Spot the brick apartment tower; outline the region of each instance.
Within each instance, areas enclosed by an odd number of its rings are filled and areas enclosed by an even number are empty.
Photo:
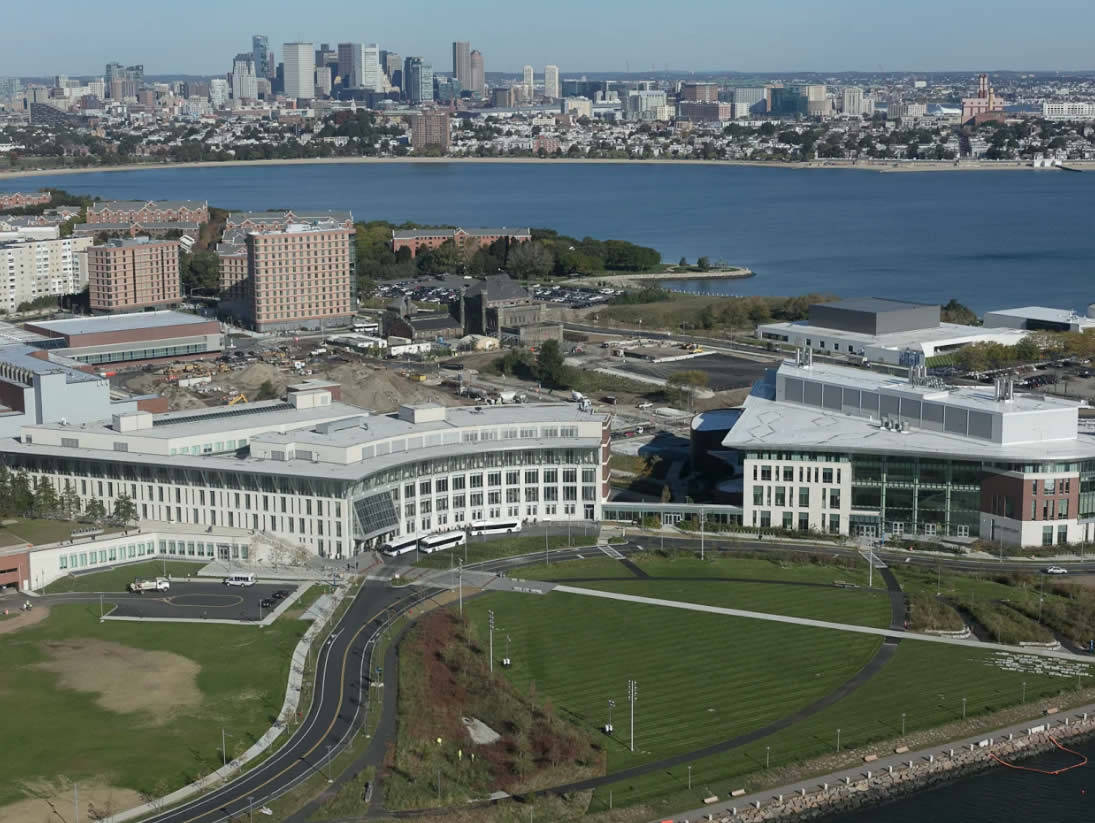
[[[284,231],[253,232],[247,236],[247,318],[257,331],[302,328],[326,328],[349,320],[354,312],[351,248],[354,230],[331,221],[321,223],[289,225]]]
[[[93,246],[87,249],[87,257],[90,307],[92,311],[109,313],[175,306],[182,301],[179,262],[179,244],[172,240],[153,240],[142,238],[114,240],[100,246]]]

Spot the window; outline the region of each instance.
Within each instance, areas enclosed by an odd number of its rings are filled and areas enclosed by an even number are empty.
[[[786,505],[785,498],[785,489],[781,486],[775,487],[775,506],[782,507]]]
[[[452,487],[454,491],[457,491],[465,489],[465,475],[457,475],[452,478]]]
[[[785,482],[792,482],[794,479],[794,466],[784,466],[782,470],[782,480]]]
[[[833,534],[838,534],[840,531],[840,519],[839,515],[835,515],[829,514],[829,532]]]
[[[1057,533],[1057,545],[1067,545],[1067,526],[1058,526]]]
[[[798,531],[809,531],[809,515],[805,512],[800,512],[798,515]]]
[[[764,487],[760,486],[753,486],[753,505],[758,506],[763,504],[763,499]]]
[[[782,528],[786,530],[793,530],[793,520],[794,516],[792,512],[786,511],[782,513]]]
[[[1042,546],[1051,546],[1053,543],[1053,526],[1044,526],[1042,530]]]
[[[435,488],[437,493],[447,493],[448,489],[448,478],[438,478],[435,482]]]
[[[833,482],[833,469],[829,468],[824,468],[822,471],[822,482],[828,484]]]
[[[524,480],[525,484],[537,484],[539,481],[539,474],[538,470],[526,470],[524,474]]]
[[[770,481],[772,478],[772,470],[770,466],[765,465],[761,466],[760,473],[760,479],[763,481]]]
[[[1068,514],[1069,502],[1068,498],[1060,498],[1057,502],[1057,519],[1068,519]]]
[[[1044,480],[1043,487],[1045,494],[1055,494],[1055,480],[1048,478]]]
[[[840,508],[840,489],[829,489],[829,508]]]
[[[798,507],[808,507],[810,502],[810,491],[808,487],[798,487]]]
[[[770,528],[771,524],[771,515],[770,511],[766,510],[762,510],[760,513],[760,522],[759,524],[761,528]]]

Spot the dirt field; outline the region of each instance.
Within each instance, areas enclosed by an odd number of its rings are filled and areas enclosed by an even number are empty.
[[[119,713],[147,712],[153,719],[152,725],[162,725],[168,722],[174,713],[200,704],[202,697],[196,681],[201,667],[192,660],[167,652],[141,650],[102,640],[83,639],[77,641],[48,643],[45,648],[51,659],[37,666],[59,675],[58,685],[62,688],[99,694],[97,703],[106,710]]]
[[[61,777],[55,782],[24,783],[22,787],[28,798],[0,808],[0,823],[54,823],[73,820],[74,802],[73,786]],[[81,782],[77,785],[81,820],[99,820],[139,805],[143,802],[139,794],[135,791],[113,787],[106,783]]]
[[[49,614],[49,607],[36,600],[33,609],[29,612],[18,611],[18,601],[13,599],[7,608],[15,612],[14,616],[9,616],[0,621],[0,635],[16,632],[37,624],[46,619]]]

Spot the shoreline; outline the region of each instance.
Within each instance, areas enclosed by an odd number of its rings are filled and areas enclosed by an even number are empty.
[[[4,180],[52,176],[173,169],[264,166],[351,165],[436,165],[440,164],[533,165],[565,164],[570,165],[643,165],[748,167],[775,168],[793,170],[824,170],[867,171],[881,173],[988,171],[1022,171],[1061,172],[1061,169],[1036,169],[1026,161],[968,161],[957,164],[953,161],[845,161],[835,160],[800,162],[734,160],[704,160],[657,158],[642,160],[615,158],[453,157],[335,157],[331,158],[299,158],[252,160],[203,161],[179,163],[137,163],[112,166],[66,167],[51,169],[31,169],[16,171],[0,171],[0,185]],[[1070,169],[1095,171],[1095,160],[1069,161]]]
[[[658,284],[679,281],[706,280],[727,280],[748,279],[756,276],[755,272],[745,267],[732,267],[727,269],[713,270],[705,272],[644,272],[629,274],[608,274],[601,276],[593,275],[581,277],[568,281],[569,284],[588,287],[641,288],[645,283],[654,282]]]

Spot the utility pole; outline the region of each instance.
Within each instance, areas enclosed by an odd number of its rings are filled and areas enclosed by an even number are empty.
[[[226,751],[226,736],[224,728],[222,726],[222,766],[226,767],[227,762]]]
[[[966,718],[966,710],[967,698],[963,696],[962,701],[962,715],[964,721]]]
[[[704,509],[701,505],[700,510],[700,521],[701,543],[701,561],[703,561],[705,557],[705,522]]]
[[[629,679],[627,689],[627,694],[630,705],[630,751],[634,753],[634,723],[635,705],[637,698],[637,682]]]
[[[688,765],[688,789],[691,790],[692,786],[692,765]]]
[[[1021,687],[1021,702],[1025,704],[1026,700],[1025,699],[1026,686],[1026,682],[1022,680]]]
[[[79,823],[79,813],[78,790],[78,785],[74,783],[73,785],[74,793],[74,819],[75,823]]]
[[[550,565],[549,552],[549,540],[548,529],[545,524],[544,538],[545,536],[545,565]]]
[[[333,744],[327,744],[327,771],[328,783],[333,783],[333,778],[331,772],[331,765]]]
[[[459,613],[462,617],[462,560],[458,567],[458,591]]]
[[[906,732],[906,713],[902,711],[901,720],[902,718],[901,733],[903,737]]]
[[[765,768],[768,769],[770,765],[770,745],[766,745],[766,763]]]
[[[490,673],[493,673],[493,635],[495,624],[495,619],[493,610],[488,610],[489,640],[489,669]]]
[[[841,729],[838,727],[836,735],[836,750],[839,754],[840,748],[840,743]]]

